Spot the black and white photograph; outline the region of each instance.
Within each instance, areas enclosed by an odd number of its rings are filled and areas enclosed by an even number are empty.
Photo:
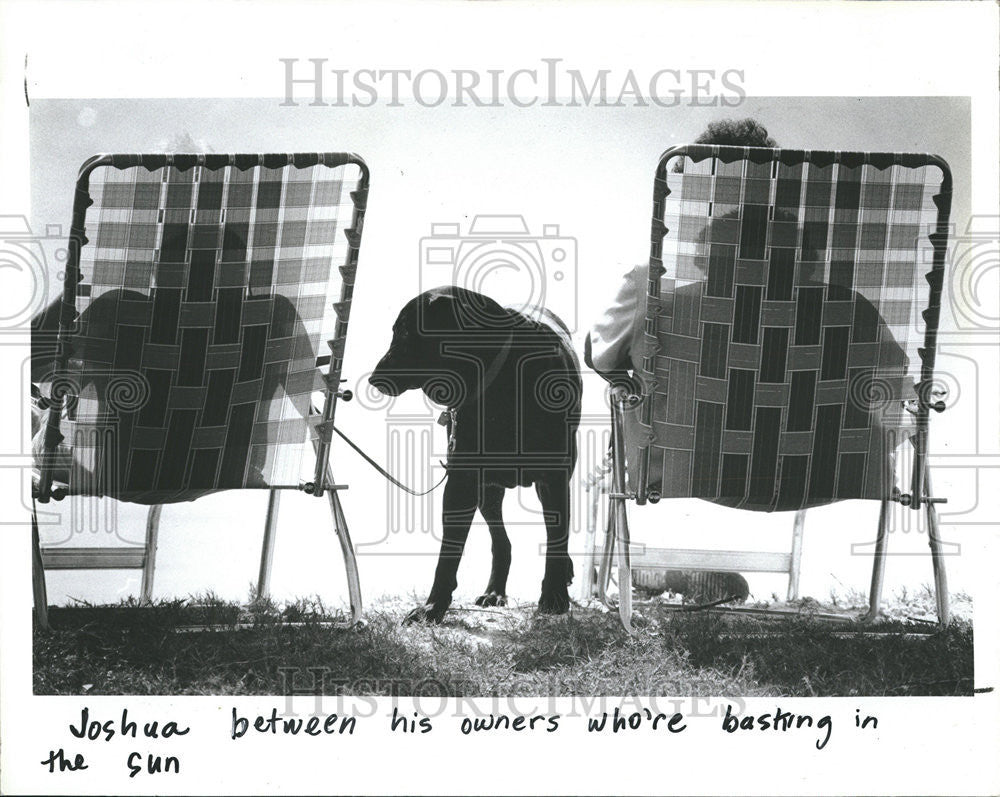
[[[0,699],[0,779],[5,794],[406,793],[994,794],[997,788],[997,559],[1000,540],[1000,231],[996,7],[974,3],[526,3],[88,3],[5,3],[2,245],[5,438]]]

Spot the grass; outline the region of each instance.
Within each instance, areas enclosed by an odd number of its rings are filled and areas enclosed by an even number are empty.
[[[857,627],[832,626],[809,617],[810,602],[805,602],[800,615],[779,621],[703,612],[678,612],[656,600],[641,606],[637,633],[629,638],[614,615],[599,608],[575,606],[569,617],[535,617],[530,609],[456,609],[441,626],[400,626],[400,619],[413,602],[389,598],[367,614],[360,630],[335,626],[344,616],[313,599],[282,605],[254,600],[246,608],[208,595],[186,601],[164,601],[142,609],[133,601],[102,607],[84,605],[50,610],[53,632],[34,632],[34,690],[36,694],[170,695],[193,694],[286,694],[293,693],[480,696],[586,695],[755,696],[880,695],[968,695],[973,689],[973,634],[969,620],[959,619],[944,631],[926,635],[927,626],[892,618],[874,634],[862,634]],[[923,609],[920,595],[894,601],[889,617],[901,617]],[[185,626],[212,624],[218,627],[197,633],[185,632]]]

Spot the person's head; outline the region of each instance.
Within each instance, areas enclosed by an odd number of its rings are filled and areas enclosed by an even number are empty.
[[[824,275],[824,251],[807,239],[803,239],[795,257],[795,268],[798,280],[805,284],[822,282]],[[696,242],[700,251],[707,255],[711,245],[713,225],[728,226],[738,229],[741,219],[741,212],[735,208],[708,220],[706,224],[697,235]],[[775,208],[769,224],[781,224],[793,228],[797,225],[797,216],[787,210]],[[740,250],[743,244],[742,240],[733,246],[732,258],[752,257],[745,252]],[[718,235],[719,240],[732,240],[734,235],[723,234]]]
[[[768,133],[767,129],[757,120],[750,118],[743,119],[722,119],[711,122],[693,143],[701,145],[760,147],[777,148],[778,144]],[[677,158],[672,167],[673,172],[678,173],[683,172],[684,158]]]
[[[746,118],[744,119],[722,119],[711,122],[701,134],[695,139],[694,143],[704,145],[763,147],[775,148],[779,145],[768,133],[767,129],[755,119]],[[719,219],[724,224],[738,224],[739,212],[734,209],[723,214]],[[697,243],[702,247],[706,247],[709,239],[709,224],[706,224],[697,237]],[[672,168],[676,172],[682,172],[684,159],[679,157]]]
[[[712,122],[706,128],[695,140],[695,144],[760,147],[777,148],[778,144],[768,133],[767,129],[757,120],[750,118],[743,119],[723,119]]]

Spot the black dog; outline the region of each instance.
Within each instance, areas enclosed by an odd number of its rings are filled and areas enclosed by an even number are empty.
[[[449,455],[443,502],[443,540],[432,589],[425,605],[410,612],[404,620],[440,622],[451,602],[461,555],[477,507],[487,523],[492,537],[493,564],[486,592],[476,602],[480,605],[505,605],[506,582],[511,562],[511,549],[501,516],[504,489],[534,484],[544,511],[547,536],[546,564],[538,608],[543,613],[565,613],[569,605],[568,587],[574,571],[568,553],[569,481],[576,463],[576,431],[579,424],[582,387],[579,364],[564,324],[552,314],[541,310],[544,323],[505,308],[481,294],[455,287],[444,287],[422,293],[404,306],[394,325],[391,346],[369,379],[373,387],[390,396],[419,387],[434,402],[448,407]]]

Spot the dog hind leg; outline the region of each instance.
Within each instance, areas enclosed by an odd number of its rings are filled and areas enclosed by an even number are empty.
[[[547,542],[545,570],[538,607],[540,613],[562,614],[569,610],[568,586],[573,576],[573,565],[568,553],[568,544],[570,497],[568,473],[560,473],[536,483],[536,492],[542,505],[545,517]]]

